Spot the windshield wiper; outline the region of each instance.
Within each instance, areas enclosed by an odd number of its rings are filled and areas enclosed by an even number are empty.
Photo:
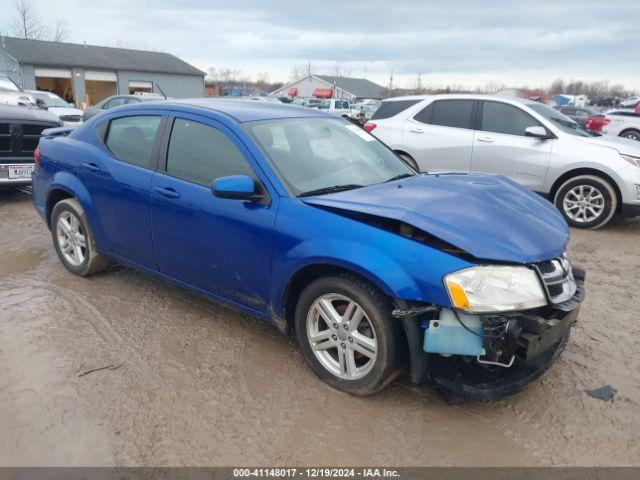
[[[304,192],[298,195],[298,197],[302,197],[320,195],[326,194],[355,189],[364,187],[363,185],[353,184],[346,184],[342,185],[338,185],[327,187],[317,189]]]
[[[415,175],[416,174],[408,173],[403,173],[390,178],[389,179],[384,181],[383,183],[385,183],[394,181],[410,177]]]

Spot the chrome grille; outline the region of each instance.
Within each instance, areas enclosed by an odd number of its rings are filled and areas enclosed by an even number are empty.
[[[567,258],[563,255],[562,257],[542,262],[536,264],[536,267],[541,277],[550,300],[553,304],[557,304],[565,302],[571,299],[575,294],[577,289],[577,285],[573,275],[571,265]]]

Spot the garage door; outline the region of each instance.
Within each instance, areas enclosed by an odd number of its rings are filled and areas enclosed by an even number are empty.
[[[75,102],[72,80],[72,74],[70,69],[64,69],[41,67],[34,68],[36,88],[37,90],[46,91],[54,93],[68,102]]]
[[[110,82],[117,82],[117,77],[115,72],[85,70],[85,80],[101,81]]]
[[[93,105],[110,96],[117,94],[117,76],[115,72],[105,71],[99,71],[85,70],[84,74],[86,95],[86,103],[89,105]]]
[[[41,68],[35,68],[35,77],[60,78],[66,78],[71,79],[71,70],[65,69]]]

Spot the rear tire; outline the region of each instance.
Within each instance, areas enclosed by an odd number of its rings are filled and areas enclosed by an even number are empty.
[[[636,141],[640,141],[640,131],[634,129],[630,129],[624,131],[620,133],[620,137],[631,139]]]
[[[80,276],[89,276],[104,270],[110,263],[108,259],[97,251],[93,235],[87,217],[80,203],[74,197],[60,201],[54,206],[51,217],[51,233],[55,249],[63,265],[71,272]]]
[[[615,190],[607,180],[594,175],[579,175],[564,182],[557,191],[554,199],[554,203],[570,226],[583,229],[597,229],[602,227],[610,221],[617,209],[618,200]]]
[[[370,283],[354,275],[323,277],[305,287],[298,300],[295,313],[295,324],[296,336],[303,355],[314,372],[332,387],[359,396],[371,395],[383,389],[399,374],[399,337],[398,326],[391,316],[392,306],[389,299]]]

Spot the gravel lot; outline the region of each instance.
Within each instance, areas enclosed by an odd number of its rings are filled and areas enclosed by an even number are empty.
[[[332,390],[313,375],[291,339],[284,338],[267,325],[120,266],[87,280],[71,275],[58,262],[47,230],[24,192],[0,193],[0,465],[303,465],[640,465],[640,341],[640,298],[635,295],[640,272],[640,220],[619,221],[602,231],[574,231],[570,251],[571,260],[587,268],[587,298],[566,351],[550,372],[519,396],[494,403],[470,402],[457,407],[446,406],[434,392],[411,389],[405,379],[375,397],[360,399]],[[610,384],[619,391],[609,403],[586,396],[583,390]],[[84,375],[89,370],[112,366]]]

